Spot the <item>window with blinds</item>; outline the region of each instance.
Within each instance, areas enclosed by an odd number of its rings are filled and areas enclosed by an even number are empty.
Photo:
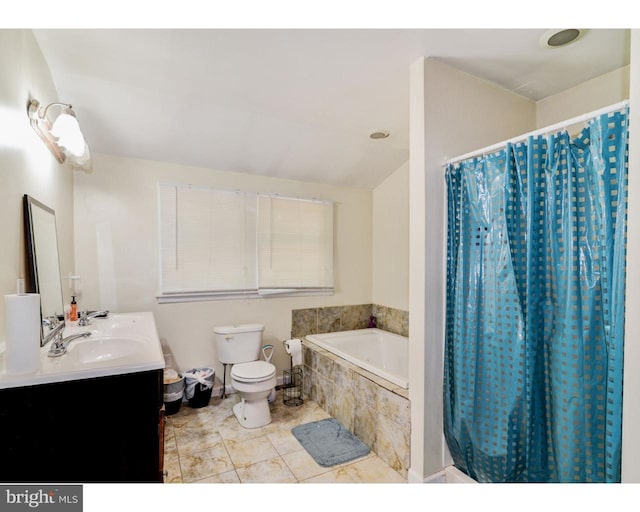
[[[171,184],[159,184],[160,272],[159,302],[175,302],[221,298],[262,297],[270,295],[310,295],[333,293],[333,202],[263,195],[255,193]]]
[[[259,195],[258,200],[258,225],[257,229],[258,261],[258,285],[259,293],[283,293],[296,290],[333,290],[333,204],[329,202]]]

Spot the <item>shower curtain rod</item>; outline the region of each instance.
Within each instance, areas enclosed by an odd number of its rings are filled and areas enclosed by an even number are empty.
[[[531,136],[535,136],[542,135],[568,127],[568,126],[589,120],[598,116],[625,108],[629,105],[629,100],[625,100],[618,103],[584,114],[575,117],[540,129],[523,134],[514,138],[503,141],[450,159],[445,158],[443,166],[469,159],[473,157],[499,150],[509,143],[514,143],[522,141]]]

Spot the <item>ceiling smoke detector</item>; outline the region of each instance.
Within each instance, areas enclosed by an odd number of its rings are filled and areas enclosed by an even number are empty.
[[[390,136],[389,132],[384,130],[379,130],[381,131],[377,131],[370,133],[369,137],[372,139],[384,139]]]
[[[550,30],[544,33],[540,40],[541,46],[548,48],[559,48],[570,44],[576,41],[583,36],[585,31],[582,29],[577,29],[574,28],[570,29],[558,29]]]

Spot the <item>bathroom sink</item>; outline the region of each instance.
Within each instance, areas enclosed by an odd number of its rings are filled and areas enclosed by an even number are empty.
[[[138,313],[111,314],[106,318],[92,320],[90,326],[79,326],[75,323],[68,324],[63,333],[64,338],[89,331],[89,336],[74,339],[67,344],[67,352],[57,357],[49,357],[48,353],[51,346],[51,342],[40,349],[40,369],[37,373],[22,375],[9,375],[0,372],[0,389],[21,386],[115,375],[162,369],[164,365],[164,358],[153,315],[149,312]]]
[[[81,364],[93,364],[119,360],[128,360],[138,359],[144,355],[146,347],[145,340],[123,337],[97,337],[91,336],[81,341],[75,341],[70,344],[68,351],[69,358]]]

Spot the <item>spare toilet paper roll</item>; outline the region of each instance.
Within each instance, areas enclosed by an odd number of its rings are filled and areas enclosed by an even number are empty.
[[[284,341],[284,343],[286,352],[291,355],[292,359],[292,366],[297,366],[302,364],[302,345],[300,339],[292,339]]]
[[[33,373],[40,369],[40,343],[41,333],[40,294],[15,294],[13,295],[5,295],[5,316],[6,342],[5,355],[6,373],[11,374],[22,374]]]

